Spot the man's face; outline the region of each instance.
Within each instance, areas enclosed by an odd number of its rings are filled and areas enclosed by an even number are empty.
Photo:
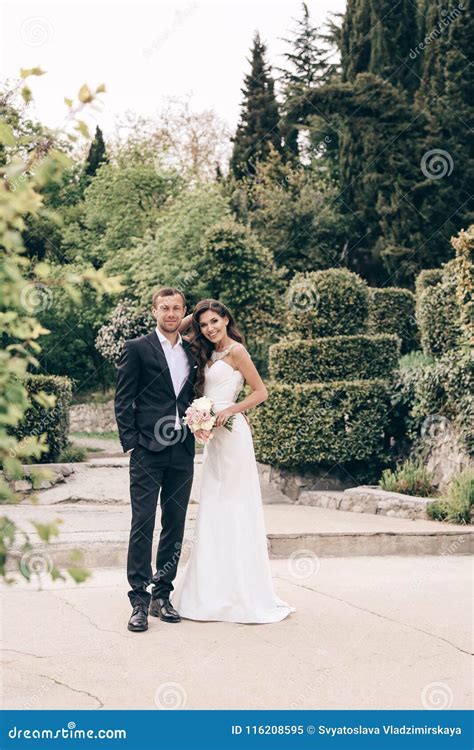
[[[176,294],[162,297],[157,297],[152,308],[152,316],[156,319],[158,327],[165,332],[173,333],[178,329],[186,312],[181,295]]]

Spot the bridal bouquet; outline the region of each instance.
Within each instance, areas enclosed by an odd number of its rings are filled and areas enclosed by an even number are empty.
[[[210,438],[214,437],[212,431],[214,427],[216,419],[216,414],[213,407],[213,401],[209,398],[204,396],[194,400],[187,409],[182,419],[183,423],[194,433],[200,430],[206,430],[211,431]],[[234,417],[232,416],[223,426],[230,431],[232,431],[232,424]]]

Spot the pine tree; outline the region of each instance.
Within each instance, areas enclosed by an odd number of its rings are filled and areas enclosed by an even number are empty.
[[[303,17],[299,20],[295,20],[296,26],[291,39],[284,39],[291,47],[289,52],[283,53],[287,63],[287,69],[280,69],[281,75],[280,82],[284,99],[283,109],[282,128],[286,152],[294,156],[298,156],[298,112],[300,108],[301,98],[305,96],[306,92],[317,86],[321,86],[329,77],[336,67],[327,61],[332,54],[324,42],[317,28],[312,25],[307,4],[303,3]]]
[[[95,136],[91,144],[86,160],[84,171],[85,175],[90,178],[95,175],[100,165],[108,161],[105,145],[102,132],[99,126],[96,126]]]
[[[254,38],[251,54],[251,72],[245,76],[242,92],[244,97],[241,107],[240,119],[235,136],[233,140],[234,144],[230,165],[231,171],[237,179],[249,174],[255,174],[257,161],[266,161],[271,144],[277,151],[281,151],[281,137],[279,123],[279,112],[274,90],[274,83],[269,64],[265,61],[266,47],[257,32]]]

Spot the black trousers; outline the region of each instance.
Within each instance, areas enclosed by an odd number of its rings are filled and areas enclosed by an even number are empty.
[[[141,602],[148,606],[151,598],[168,597],[173,589],[173,581],[176,575],[184,532],[185,520],[192,484],[194,463],[192,457],[179,441],[159,452],[151,451],[140,445],[133,449],[130,459],[130,488],[132,516],[127,563],[127,578],[131,588],[128,594],[132,607]],[[158,497],[160,495],[161,517],[161,530],[156,560],[156,572],[152,575],[152,546]],[[151,594],[145,589],[151,582],[153,586]]]

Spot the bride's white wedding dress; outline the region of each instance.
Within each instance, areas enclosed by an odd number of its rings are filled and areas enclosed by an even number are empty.
[[[234,416],[232,432],[224,427],[215,428],[213,437],[204,448],[201,486],[194,542],[186,568],[178,577],[173,603],[183,618],[203,621],[226,621],[242,623],[267,623],[280,621],[296,610],[278,598],[274,590],[269,561],[259,479],[250,426],[241,412]],[[220,411],[235,402],[244,382],[243,376],[229,364],[220,359],[206,367],[204,394],[213,400],[215,411]]]

